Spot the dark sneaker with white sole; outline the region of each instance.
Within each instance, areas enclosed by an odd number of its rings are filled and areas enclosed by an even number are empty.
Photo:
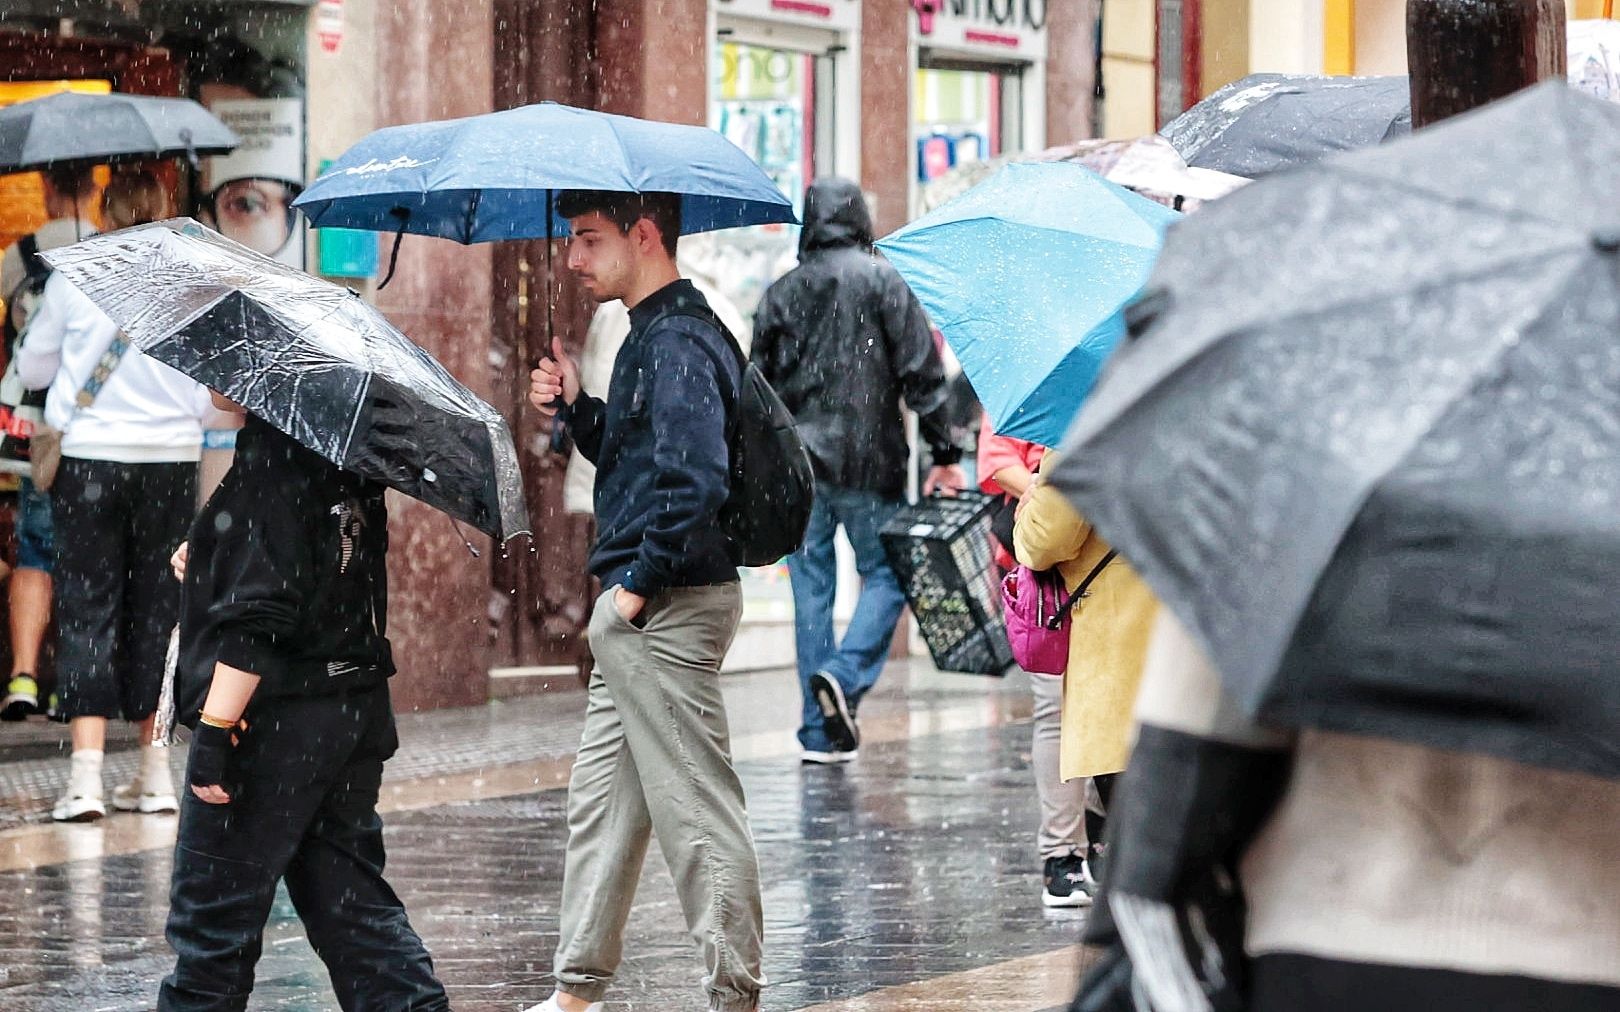
[[[1044,867],[1044,886],[1042,901],[1044,906],[1055,908],[1087,907],[1092,903],[1095,885],[1091,882],[1082,855],[1075,854],[1046,859]]]
[[[859,729],[841,686],[836,678],[825,672],[817,672],[810,677],[809,684],[824,719],[824,730],[835,752],[854,752],[859,746]]]
[[[854,762],[858,757],[858,751],[837,751],[815,750],[806,749],[801,752],[801,762],[805,764],[822,765],[834,765]]]

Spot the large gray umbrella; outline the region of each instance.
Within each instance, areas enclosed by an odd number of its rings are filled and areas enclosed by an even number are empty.
[[[335,464],[421,500],[504,540],[529,531],[515,449],[505,419],[354,293],[262,256],[186,218],[113,232],[43,253],[52,266],[114,320],[143,352],[223,394]]]
[[[1334,77],[1266,73],[1251,75],[1220,89],[1167,124],[1160,132],[1191,166],[1253,178],[1306,164],[1331,154],[1368,147],[1411,132],[1409,83],[1406,77]]]
[[[67,164],[91,164],[180,155],[191,157],[226,153],[237,147],[241,139],[204,107],[188,99],[120,94],[88,94],[64,92],[0,108],[0,174]]]
[[[1128,338],[1084,408],[1053,478],[1205,644],[1235,700],[1262,719],[1491,753],[1547,766],[1620,775],[1620,109],[1553,82],[1383,148],[1348,154],[1241,190],[1173,228]]]

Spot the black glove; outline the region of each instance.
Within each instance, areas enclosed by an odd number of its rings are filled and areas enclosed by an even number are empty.
[[[192,736],[189,761],[189,783],[195,787],[205,787],[225,784],[228,764],[236,743],[237,737],[236,728],[222,728],[199,722]]]

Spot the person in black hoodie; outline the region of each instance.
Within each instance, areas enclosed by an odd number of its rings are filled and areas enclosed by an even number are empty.
[[[831,178],[813,182],[806,195],[799,265],[771,286],[758,307],[751,358],[785,403],[811,456],[816,478],[814,507],[803,547],[788,560],[795,610],[796,654],[804,707],[799,738],[805,763],[834,763],[852,760],[860,739],[855,712],[883,669],[905,599],[879,539],[879,531],[904,502],[909,451],[900,402],[916,412],[933,461],[923,492],[967,486],[951,424],[951,407],[942,362],[922,307],[895,269],[873,251],[873,222],[859,186],[850,180]],[[835,534],[842,525],[853,549],[863,585],[854,615],[841,641],[834,637],[833,605],[837,587]]]
[[[386,633],[387,516],[382,487],[343,470],[251,415],[240,432],[234,463],[173,560],[183,585],[175,691],[177,720],[194,728],[174,862],[167,936],[179,959],[159,991],[160,1012],[245,1009],[278,881],[283,881],[345,1012],[434,1012],[450,1008],[427,951],[383,874],[385,860],[381,821],[376,811],[383,764],[398,747],[387,682],[395,670]]]

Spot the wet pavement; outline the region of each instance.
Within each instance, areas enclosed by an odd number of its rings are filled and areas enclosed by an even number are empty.
[[[1070,993],[1084,953],[1076,944],[1084,913],[1043,909],[1033,837],[1037,809],[1028,754],[1028,691],[1020,677],[1002,681],[941,675],[911,661],[894,666],[862,709],[866,745],[850,767],[800,767],[792,738],[798,696],[790,672],[730,676],[727,692],[765,887],[767,1010],[1056,1009]],[[402,753],[389,767],[385,798],[390,878],[408,906],[459,1011],[517,1012],[549,994],[565,827],[563,787],[584,696],[564,694],[401,718]],[[13,737],[10,754],[0,743],[0,784],[16,827],[0,831],[0,1008],[10,1012],[149,1009],[171,958],[162,937],[173,818],[117,815],[95,826],[46,826],[28,785],[47,781],[60,760],[32,755]],[[685,933],[672,885],[655,847],[644,872],[610,1009],[702,1009],[701,964]],[[285,896],[271,918],[252,1009],[327,1010],[337,1006]],[[46,739],[51,730],[31,726],[23,734]]]

